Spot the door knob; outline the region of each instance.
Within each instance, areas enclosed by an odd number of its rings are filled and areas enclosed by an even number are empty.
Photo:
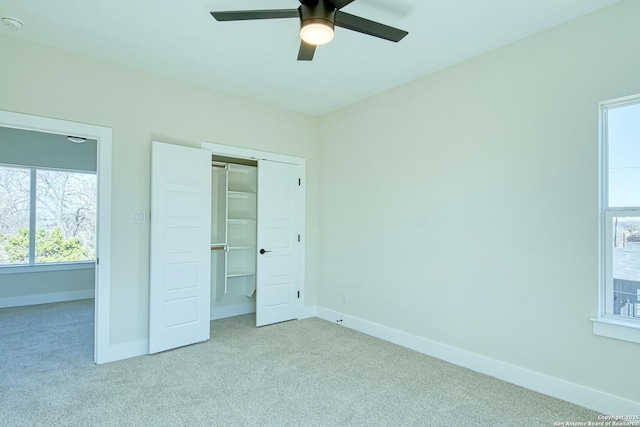
[[[268,252],[272,252],[273,251],[262,249],[259,250],[260,254],[264,254]]]

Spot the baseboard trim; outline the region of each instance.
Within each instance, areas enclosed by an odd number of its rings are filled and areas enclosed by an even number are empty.
[[[255,303],[245,303],[231,306],[214,308],[210,310],[210,320],[217,320],[246,314],[255,313],[256,309]]]
[[[148,339],[142,340],[108,346],[103,355],[100,359],[95,362],[98,364],[107,363],[134,357],[145,355],[149,354],[149,343]],[[255,304],[248,303],[231,306],[212,309],[210,315],[212,320],[216,320],[240,315],[249,314],[255,312]]]
[[[608,415],[640,414],[640,403],[606,393],[533,371],[453,347],[342,313],[321,307],[316,307],[316,316],[324,320],[330,321],[352,329],[448,362],[553,397],[573,403]]]
[[[298,318],[300,320],[315,317],[317,317],[317,307],[315,306],[305,306],[300,309],[300,310]]]
[[[96,363],[100,364],[112,362],[130,358],[149,354],[149,343],[147,339],[120,344],[110,345],[105,349],[104,354]]]
[[[90,290],[85,290],[62,292],[42,294],[20,296],[0,298],[0,308],[23,306],[68,301],[95,298],[95,289],[88,289]]]

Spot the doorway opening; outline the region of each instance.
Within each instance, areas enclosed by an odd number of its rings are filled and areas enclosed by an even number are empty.
[[[102,363],[115,359],[110,353],[109,333],[110,291],[110,245],[111,223],[110,215],[111,197],[111,160],[112,130],[108,128],[62,120],[5,111],[0,111],[0,127],[11,129],[25,130],[66,137],[71,136],[81,139],[91,139],[97,141],[96,166],[96,177],[97,181],[96,196],[95,270],[94,279],[94,359],[94,363]]]

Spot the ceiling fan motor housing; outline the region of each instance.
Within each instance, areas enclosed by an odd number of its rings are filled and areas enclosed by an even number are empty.
[[[309,24],[318,23],[329,26],[333,30],[335,26],[336,8],[332,3],[321,0],[317,1],[306,1],[299,7],[301,22],[301,28]]]

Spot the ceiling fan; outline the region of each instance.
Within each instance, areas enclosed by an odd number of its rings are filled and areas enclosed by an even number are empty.
[[[334,27],[336,26],[394,42],[398,42],[406,36],[408,32],[373,21],[343,12],[341,9],[356,0],[299,0],[301,4],[297,9],[282,9],[209,12],[218,21],[234,21],[267,19],[300,18],[300,35],[302,40],[297,59],[301,61],[312,61],[317,45],[329,43],[334,37]]]

